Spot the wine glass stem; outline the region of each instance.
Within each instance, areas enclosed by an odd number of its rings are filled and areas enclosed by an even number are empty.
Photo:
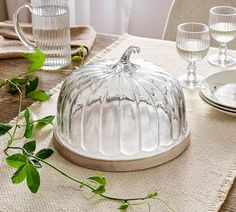
[[[219,50],[219,54],[218,58],[220,65],[224,65],[225,63],[225,61],[227,57],[227,53],[225,52],[227,52],[227,48],[226,43],[221,42],[220,45]]]
[[[187,67],[188,72],[187,75],[187,80],[188,82],[192,82],[196,81],[197,78],[196,73],[196,67],[195,62],[189,62],[188,66]]]

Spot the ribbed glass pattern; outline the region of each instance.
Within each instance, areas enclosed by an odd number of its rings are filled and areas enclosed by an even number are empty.
[[[43,68],[48,70],[52,70],[61,68],[66,66],[70,64],[71,59],[70,40],[69,17],[69,11],[68,7],[67,0],[32,0],[32,12],[33,34],[33,38],[35,42],[37,47],[43,51],[46,55],[46,60]]]
[[[212,38],[219,42],[227,43],[232,40],[236,37],[236,8],[224,6],[219,6],[217,7],[211,8],[209,15],[209,25]]]
[[[209,23],[210,33],[213,39],[219,42],[220,42],[219,50],[219,54],[217,55],[210,55],[208,58],[209,63],[224,68],[232,66],[236,64],[236,62],[235,58],[227,54],[227,43],[231,41],[236,38],[236,8],[228,6],[218,6],[210,9],[209,16]]]
[[[188,71],[187,75],[183,75],[179,77],[179,81],[182,86],[188,88],[193,89],[200,86],[202,81],[203,77],[196,75],[196,62],[197,62],[203,59],[206,55],[208,51],[210,44],[209,28],[205,24],[193,22],[188,22],[190,23],[184,23],[179,25],[177,29],[176,44],[177,49],[178,53],[182,58],[188,62],[187,71],[188,69]]]
[[[185,133],[187,127],[185,117],[185,104],[183,92],[178,82],[162,68],[152,63],[139,60],[134,61],[135,64],[129,62],[126,56],[129,58],[129,53],[123,55],[122,59],[118,62],[113,60],[102,61],[87,65],[71,74],[65,81],[61,89],[58,101],[57,112],[58,110],[56,134],[67,145],[80,152],[84,152],[88,155],[108,156],[112,158],[118,155],[129,156],[154,152],[160,149],[168,148],[180,139]]]
[[[193,63],[203,59],[206,55],[208,51],[210,43],[209,33],[209,29],[206,25],[199,23],[185,23],[178,26],[177,35],[176,40],[177,50],[180,56],[188,62]]]

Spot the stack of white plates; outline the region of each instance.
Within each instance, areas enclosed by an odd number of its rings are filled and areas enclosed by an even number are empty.
[[[233,70],[229,71],[224,71],[213,74],[206,78],[203,82],[200,89],[200,95],[201,97],[204,101],[215,109],[219,111],[223,112],[236,117],[236,70]]]

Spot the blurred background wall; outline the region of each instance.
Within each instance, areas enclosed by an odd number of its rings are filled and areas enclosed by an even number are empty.
[[[71,15],[71,24],[88,24],[94,27],[97,32],[109,33],[114,34],[122,34],[126,32],[134,35],[147,37],[158,38],[162,38],[162,36],[167,17],[173,0],[69,0]]]
[[[71,24],[90,25],[98,32],[105,33],[118,34],[129,33],[134,35],[155,38],[162,38],[163,32],[168,14],[171,5],[174,0],[68,0],[70,11],[70,16]],[[7,20],[12,20],[14,12],[19,6],[31,0],[0,0],[0,21]],[[30,22],[31,18],[30,13],[26,10],[21,12],[20,19],[23,22]]]

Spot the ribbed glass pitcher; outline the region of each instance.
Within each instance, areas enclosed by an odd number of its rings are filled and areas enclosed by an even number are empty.
[[[13,18],[14,27],[20,39],[28,48],[32,50],[36,47],[43,51],[46,56],[46,60],[43,67],[44,70],[56,70],[65,67],[70,64],[71,60],[70,34],[69,21],[69,13],[68,4],[67,0],[31,0],[31,2],[21,6],[16,11]],[[32,15],[32,24],[33,40],[29,40],[24,34],[19,24],[18,15],[22,8],[27,8],[31,11]]]

